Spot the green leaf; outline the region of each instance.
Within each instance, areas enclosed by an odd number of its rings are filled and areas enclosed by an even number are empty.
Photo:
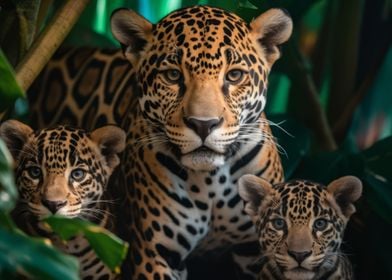
[[[117,273],[120,271],[120,266],[126,255],[128,248],[128,244],[117,237],[112,233],[105,229],[87,221],[76,218],[72,219],[60,216],[50,216],[44,220],[49,224],[53,231],[57,233],[62,239],[67,240],[76,235],[83,234],[90,244],[93,249],[101,260],[113,271]]]
[[[8,212],[13,209],[16,200],[18,196],[17,190],[15,186],[12,165],[13,160],[3,140],[0,138],[0,211]]]
[[[285,172],[285,179],[290,178],[302,160],[306,155],[309,151],[310,147],[310,133],[303,125],[291,118],[287,115],[281,114],[276,114],[268,117],[271,127],[273,135],[276,139],[280,147],[282,164]]]
[[[375,144],[363,152],[363,156],[365,157],[365,163],[368,169],[374,173],[379,175],[383,177],[390,182],[392,182],[392,164],[391,166],[392,158],[392,148],[391,150],[392,142],[392,137],[388,137],[375,143]]]
[[[79,279],[79,268],[77,260],[73,257],[63,254],[47,244],[41,239],[33,239],[23,235],[10,232],[0,227],[0,279],[15,279],[17,275],[22,275],[30,279],[63,279],[70,280]],[[15,277],[10,277],[12,275]]]
[[[255,10],[259,9],[256,7],[258,6],[253,5],[249,0],[239,0],[239,4],[238,2],[239,7],[244,8]]]
[[[386,221],[390,224],[392,224],[392,215],[391,217],[392,209],[392,182],[387,180],[383,177],[368,170],[365,175],[364,180],[366,183],[365,195],[368,202],[372,207],[377,214],[379,215]]]
[[[0,50],[0,78],[1,76],[0,85],[0,100],[1,98],[0,107],[0,113],[6,109],[10,107],[17,98],[25,96],[23,91],[19,86],[15,78],[13,69],[8,62],[1,49]]]
[[[392,141],[392,137],[388,137],[375,143],[375,144],[363,152],[362,154],[365,160],[365,171],[364,178],[368,186],[366,190],[367,192],[366,196],[369,203],[378,214],[390,224],[392,224],[392,167],[391,163],[392,159],[392,153],[391,149]]]

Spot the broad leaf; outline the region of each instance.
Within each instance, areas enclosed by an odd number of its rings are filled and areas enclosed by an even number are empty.
[[[12,165],[13,160],[5,144],[1,138],[0,141],[0,211],[8,212],[13,209],[16,200],[18,196],[17,190],[14,183],[14,179]]]
[[[128,244],[117,237],[106,229],[81,219],[71,219],[60,216],[51,216],[44,220],[50,225],[50,226],[54,232],[56,232],[62,239],[67,240],[76,235],[80,234],[84,235],[99,258],[112,270],[117,273],[120,272],[120,266],[126,255],[128,248]]]
[[[11,232],[0,227],[0,279],[16,279],[17,275],[22,275],[29,279],[59,279],[70,280],[79,279],[79,269],[77,260],[73,257],[63,254],[47,244],[43,240],[37,239],[33,239],[29,237]]]
[[[0,83],[0,100],[1,98],[0,107],[0,112],[2,112],[6,109],[11,105],[12,105],[15,100],[20,97],[24,97],[24,94],[22,90],[19,86],[15,78],[14,73],[11,67],[3,53],[0,48],[0,78],[1,76]]]

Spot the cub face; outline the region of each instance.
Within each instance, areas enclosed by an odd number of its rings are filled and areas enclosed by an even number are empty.
[[[345,227],[351,215],[356,211],[352,203],[360,197],[362,190],[362,185],[360,180],[352,176],[348,176],[337,179],[326,187],[320,184],[302,180],[296,180],[278,184],[273,186],[265,180],[252,175],[245,175],[239,179],[239,194],[245,202],[245,212],[250,215],[256,226],[262,253],[279,272],[287,279],[313,279],[318,271],[327,271],[333,269],[338,257]]]
[[[38,218],[42,218],[49,215],[56,214],[71,217],[91,218],[96,217],[94,210],[95,205],[100,202],[110,176],[115,167],[119,164],[118,154],[125,148],[125,132],[114,126],[107,126],[97,129],[90,133],[83,130],[69,127],[59,126],[52,129],[46,129],[34,131],[28,126],[16,120],[9,120],[0,125],[0,136],[4,140],[14,159],[16,183],[20,196],[20,203],[27,206],[28,211]]]

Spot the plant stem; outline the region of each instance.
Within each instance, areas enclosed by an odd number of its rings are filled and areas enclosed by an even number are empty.
[[[343,0],[345,1],[336,0],[338,4],[338,10],[334,28],[335,32],[334,37],[335,37],[332,48],[331,65],[331,82],[330,89],[327,112],[329,122],[332,127],[338,122],[346,108],[347,104],[353,95],[355,87],[355,81],[357,70],[359,43],[360,30],[362,19],[364,0]]]
[[[16,68],[16,78],[23,90],[27,90],[62,42],[71,29],[90,0],[70,0],[65,2],[63,6],[59,10],[53,17],[51,21],[42,33],[38,37],[28,52]]]
[[[292,88],[290,102],[293,101],[292,110],[296,117],[302,120],[312,131],[316,140],[319,149],[326,151],[331,151],[336,150],[337,146],[327,119],[325,111],[322,106],[319,99],[319,95],[311,74],[311,70],[307,67],[308,63],[292,42],[289,46],[289,62],[291,67],[290,76],[291,74]]]

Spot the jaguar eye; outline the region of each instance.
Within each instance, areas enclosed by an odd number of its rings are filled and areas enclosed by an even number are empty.
[[[174,69],[170,69],[163,72],[164,76],[169,82],[174,83],[178,82],[181,78],[181,74],[180,71]]]
[[[285,220],[281,218],[275,218],[277,219],[273,219],[272,222],[273,227],[277,230],[281,230],[285,228],[286,224]]]
[[[72,179],[76,181],[80,181],[83,180],[86,175],[86,171],[83,170],[83,169],[77,168],[79,169],[74,169],[71,173],[70,175]]]
[[[244,71],[238,69],[234,69],[227,72],[226,76],[226,80],[230,82],[231,83],[236,84],[240,82],[243,78],[244,74]]]
[[[40,168],[41,167],[36,166],[32,166],[27,169],[27,171],[29,176],[33,179],[37,179],[41,176],[42,172]]]
[[[314,221],[313,226],[315,230],[321,231],[325,230],[328,224],[328,221],[327,220],[323,218],[319,218]]]

